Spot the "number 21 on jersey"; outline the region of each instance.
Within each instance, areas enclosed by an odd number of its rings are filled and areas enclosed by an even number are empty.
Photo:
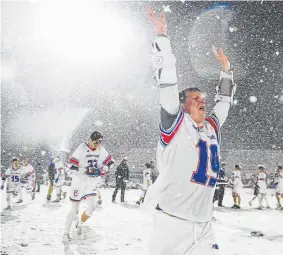
[[[209,187],[214,187],[216,183],[217,179],[217,177],[209,176],[207,172],[208,163],[210,163],[211,167],[211,170],[218,175],[219,169],[218,148],[216,144],[213,144],[209,146],[211,162],[207,162],[209,158],[208,151],[208,147],[206,142],[200,139],[197,145],[197,146],[199,150],[199,160],[198,164],[197,169],[193,172],[191,180],[194,183],[202,185]]]

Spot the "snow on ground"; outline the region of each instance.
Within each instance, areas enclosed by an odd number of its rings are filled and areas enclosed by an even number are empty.
[[[30,201],[30,194],[24,194],[25,205],[16,207],[10,212],[4,212],[5,216],[1,216],[1,255],[7,254],[24,255],[46,254],[59,255],[90,255],[94,254],[109,255],[146,255],[151,229],[152,222],[151,217],[148,213],[134,205],[134,201],[139,197],[140,191],[132,190],[126,192],[127,205],[119,204],[120,192],[117,197],[117,204],[111,204],[111,197],[113,190],[102,190],[103,204],[94,214],[85,225],[85,240],[77,240],[75,230],[71,234],[74,239],[67,245],[62,244],[62,237],[65,217],[69,208],[69,203],[67,199],[59,204],[51,203],[44,207],[47,187],[42,185],[41,193],[37,193],[36,200]],[[247,203],[252,196],[251,190],[246,189],[242,200],[243,210],[221,209],[216,207],[214,215],[216,217],[215,228],[220,248],[219,253],[227,255],[252,255],[281,254],[283,247],[283,211],[271,210],[260,211],[249,208]],[[231,190],[227,188],[223,205],[232,206]],[[259,230],[264,233],[265,237],[252,237],[250,232]],[[5,192],[1,191],[1,212],[6,205]],[[274,209],[276,202],[274,196],[269,196],[270,204]],[[257,207],[257,201],[253,205]]]

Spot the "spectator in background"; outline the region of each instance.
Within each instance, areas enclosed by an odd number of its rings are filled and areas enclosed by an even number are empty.
[[[117,168],[115,173],[116,183],[116,187],[112,196],[112,202],[115,203],[116,196],[119,189],[121,189],[121,202],[124,202],[124,197],[125,193],[126,185],[129,180],[129,169],[127,163],[127,157],[124,157],[120,164]]]
[[[224,162],[222,162],[221,165],[218,175],[216,187],[213,202],[218,201],[218,207],[223,207],[222,203],[223,201],[225,190],[225,186],[227,183],[225,177],[225,171],[226,163]]]
[[[55,167],[56,160],[60,160],[56,158],[53,158],[48,167],[48,174],[49,186],[47,196],[47,200],[50,201],[51,199],[52,194],[53,190],[53,186],[55,175],[56,170]]]
[[[152,171],[151,170],[152,182],[153,184],[157,178],[157,174],[155,173],[154,168],[155,168],[154,161],[151,160],[149,163],[150,167]]]
[[[35,168],[36,174],[36,188],[35,192],[40,192],[40,186],[43,182],[43,176],[45,172],[40,162],[38,162]]]

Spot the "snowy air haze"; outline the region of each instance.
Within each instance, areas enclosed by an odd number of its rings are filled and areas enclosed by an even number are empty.
[[[223,48],[231,63],[237,88],[233,106],[222,129],[221,159],[226,162],[229,173],[237,162],[250,174],[256,173],[258,163],[265,165],[268,173],[272,173],[283,162],[283,2],[278,1],[228,2],[194,1],[178,1],[7,1],[1,3],[1,172],[10,166],[12,157],[27,157],[34,166],[40,163],[46,171],[52,157],[59,156],[66,159],[80,143],[88,140],[90,134],[96,130],[103,134],[103,145],[117,162],[114,168],[127,155],[131,175],[136,178],[131,183],[133,187],[141,181],[141,171],[145,163],[151,160],[155,161],[155,152],[159,137],[160,108],[158,87],[154,78],[155,74],[151,67],[152,43],[155,37],[154,30],[145,15],[145,7],[150,6],[156,10],[165,12],[168,23],[168,32],[177,62],[177,75],[180,90],[186,87],[198,87],[205,93],[208,114],[214,104],[215,87],[218,83],[220,68],[211,50],[212,45]],[[102,254],[133,255],[146,254],[151,231],[152,218],[145,210],[135,206],[123,206],[111,203],[112,186],[102,191],[105,202],[88,224],[88,239],[75,242],[66,247],[61,241],[64,220],[70,202],[66,199],[57,206],[43,207],[48,187],[44,185],[34,201],[27,194],[27,204],[1,217],[1,254],[14,255],[53,254],[77,255]],[[252,198],[252,189],[245,189],[242,213],[218,209],[215,213],[219,242],[225,255],[251,255],[280,254],[283,249],[283,215],[281,211],[254,211],[246,204]],[[139,197],[139,191],[130,189],[126,199],[131,204]],[[231,190],[228,189],[225,199],[227,206],[232,206]],[[250,236],[250,231],[264,231],[264,238]],[[5,193],[1,190],[1,212],[5,206]],[[270,192],[271,206],[276,206],[274,193]]]

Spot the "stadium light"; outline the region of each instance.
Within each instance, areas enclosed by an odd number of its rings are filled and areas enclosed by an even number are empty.
[[[35,37],[40,44],[44,44],[49,50],[65,58],[77,61],[89,61],[94,62],[107,61],[114,61],[119,57],[123,55],[123,48],[126,41],[132,37],[132,30],[131,24],[127,23],[116,13],[103,5],[103,3],[94,1],[90,2],[66,2],[58,1],[54,2],[41,3],[36,10],[34,18],[35,30]]]

